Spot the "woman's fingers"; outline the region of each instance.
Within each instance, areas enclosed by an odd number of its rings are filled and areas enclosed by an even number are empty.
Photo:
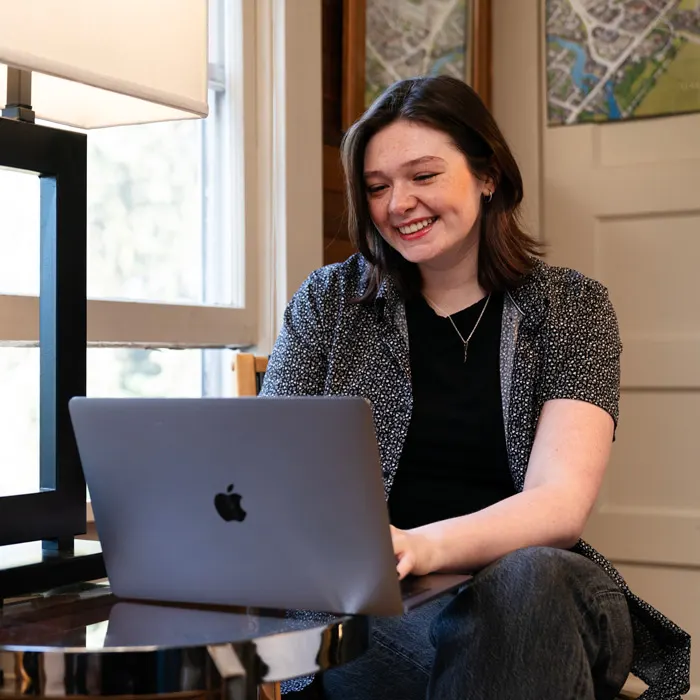
[[[397,567],[397,571],[400,580],[404,578],[411,573],[413,566],[413,557],[409,552],[405,552],[398,558]]]
[[[410,539],[405,532],[390,525],[392,538],[393,547],[397,562],[397,572],[401,580],[411,572],[414,566],[414,558],[409,546],[410,544]]]

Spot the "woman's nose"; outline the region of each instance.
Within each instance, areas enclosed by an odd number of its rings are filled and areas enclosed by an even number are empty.
[[[396,216],[401,216],[416,206],[416,199],[407,188],[399,186],[394,186],[389,204],[389,214]]]

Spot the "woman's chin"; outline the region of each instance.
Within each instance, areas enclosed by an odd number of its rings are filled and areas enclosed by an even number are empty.
[[[420,244],[416,243],[397,245],[396,248],[403,258],[409,262],[417,264],[429,263],[434,260],[440,259],[446,252],[427,242]]]
[[[457,266],[465,265],[466,260],[474,258],[472,251],[466,251],[458,247],[439,247],[435,245],[431,245],[427,244],[419,246],[417,245],[397,247],[397,251],[401,254],[404,259],[411,263],[429,268],[441,269],[445,270]]]

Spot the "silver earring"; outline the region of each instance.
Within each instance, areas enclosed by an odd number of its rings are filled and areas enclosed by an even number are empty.
[[[489,191],[487,195],[488,196],[484,196],[484,199],[486,203],[490,203],[492,201],[493,193],[494,192]]]

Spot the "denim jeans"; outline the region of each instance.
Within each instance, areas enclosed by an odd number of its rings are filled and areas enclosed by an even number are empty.
[[[405,616],[373,620],[373,644],[365,654],[349,664],[327,672],[318,681],[327,700],[538,700],[604,700],[614,698],[624,683],[631,666],[633,646],[632,630],[626,599],[610,578],[594,563],[577,554],[553,548],[535,547],[513,552],[479,572],[462,590],[420,607]]]

